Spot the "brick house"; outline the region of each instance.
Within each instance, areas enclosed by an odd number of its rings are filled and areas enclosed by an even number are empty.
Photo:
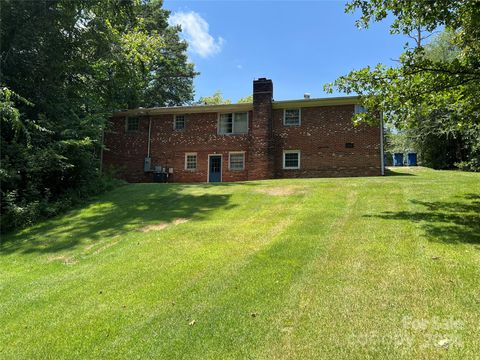
[[[277,101],[273,101],[273,85],[270,79],[261,78],[253,82],[253,103],[218,105],[201,105],[137,109],[114,113],[109,129],[105,132],[104,141],[106,148],[102,155],[103,169],[115,168],[119,176],[131,182],[148,182],[163,179],[168,175],[168,182],[207,182],[253,180],[277,178],[312,177],[374,176],[383,175],[383,139],[382,126],[352,125],[352,117],[355,111],[363,111],[356,97],[346,97]]]

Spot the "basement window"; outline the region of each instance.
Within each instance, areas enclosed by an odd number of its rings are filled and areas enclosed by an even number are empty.
[[[229,170],[238,171],[240,171],[244,170],[245,164],[244,166],[245,155],[244,157],[244,152],[230,152],[229,155]]]
[[[354,148],[354,143],[345,143],[345,148]]]
[[[181,131],[185,130],[185,115],[175,115],[174,118],[174,130],[177,131]]]
[[[248,132],[248,112],[240,112],[238,113],[228,113],[220,114],[218,124],[218,133],[223,135],[230,134],[244,134]]]
[[[139,118],[137,117],[127,117],[126,120],[126,131],[129,132],[137,131],[139,128]]]
[[[298,150],[287,150],[283,152],[283,169],[300,169],[300,151]]]
[[[301,122],[301,110],[299,109],[286,109],[284,110],[284,114],[283,125],[286,126],[300,126]]]
[[[196,170],[197,166],[197,154],[195,153],[186,153],[185,156],[185,170],[189,170],[191,171]]]

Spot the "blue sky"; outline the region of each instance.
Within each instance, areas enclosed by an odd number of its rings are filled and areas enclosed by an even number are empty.
[[[195,98],[211,95],[216,90],[221,90],[225,98],[235,101],[251,93],[253,78],[264,77],[272,79],[274,84],[274,100],[301,99],[306,91],[313,97],[335,96],[323,92],[323,85],[352,70],[379,63],[393,64],[392,59],[397,59],[402,50],[407,38],[389,34],[388,22],[377,23],[365,30],[358,30],[354,24],[357,15],[344,13],[345,1],[193,1],[165,0],[164,7],[172,12],[170,22],[182,24],[183,36],[189,43],[189,55],[200,74],[195,80]]]

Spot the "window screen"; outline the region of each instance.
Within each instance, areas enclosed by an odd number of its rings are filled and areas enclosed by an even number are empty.
[[[126,128],[127,131],[137,131],[139,128],[139,118],[137,117],[127,117],[127,121]]]
[[[197,167],[197,155],[195,154],[188,154],[186,155],[185,164],[185,169],[188,170],[195,170]]]
[[[174,129],[177,131],[181,131],[185,129],[185,116],[183,115],[176,115],[174,121]]]
[[[296,126],[300,125],[300,109],[286,109],[284,112],[284,125],[287,126]]]
[[[248,113],[244,112],[240,113],[234,113],[220,114],[219,125],[219,134],[243,134],[248,132]]]
[[[284,154],[284,169],[296,169],[300,168],[300,152],[298,151],[285,151]]]
[[[233,131],[233,115],[234,114],[231,113],[227,114],[222,114],[220,115],[219,128],[219,133],[222,134],[231,134]]]
[[[245,113],[235,113],[234,116],[234,133],[239,134],[247,133],[248,131],[248,115],[245,111]]]
[[[230,170],[244,170],[244,153],[230,153],[230,161],[229,159]]]

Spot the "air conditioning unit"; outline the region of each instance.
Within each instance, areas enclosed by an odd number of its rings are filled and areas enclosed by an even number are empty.
[[[144,160],[144,172],[151,172],[151,157],[145,157]]]

